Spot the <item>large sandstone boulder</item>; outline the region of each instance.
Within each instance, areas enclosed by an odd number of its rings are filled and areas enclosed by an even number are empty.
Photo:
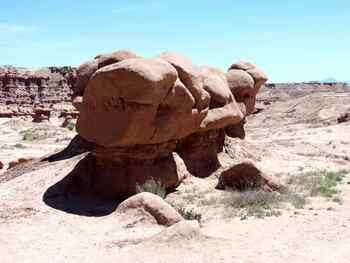
[[[144,222],[142,223],[148,222],[155,223],[166,226],[170,226],[184,220],[180,214],[172,207],[165,201],[160,197],[156,195],[151,193],[144,192],[133,196],[121,203],[118,207],[117,212],[124,217],[132,218]]]
[[[154,123],[159,105],[164,99],[174,85],[177,78],[177,72],[171,65],[161,60],[151,59],[130,59],[100,69],[94,75],[89,82],[84,94],[82,107],[77,126],[79,133],[88,140],[102,146],[115,146],[143,144],[150,144],[156,131],[156,123]],[[169,139],[164,137],[163,142]],[[161,137],[158,142],[162,142]]]
[[[178,73],[172,65],[161,59],[127,59],[127,60],[104,67],[99,70],[92,76],[84,93],[83,100],[80,106],[80,115],[77,126],[78,132],[87,140],[106,147],[156,144],[183,138],[197,131],[207,114],[206,110],[200,112],[193,108],[195,102],[194,98],[187,88],[178,78]]]
[[[68,189],[84,195],[111,198],[127,197],[136,193],[136,185],[141,185],[153,178],[168,190],[173,189],[189,174],[201,177],[208,177],[221,167],[217,154],[224,150],[225,135],[244,138],[244,129],[245,117],[254,111],[256,94],[267,77],[252,64],[241,62],[233,65],[227,74],[218,69],[211,67],[198,68],[187,58],[176,53],[166,52],[152,59],[141,58],[128,51],[119,51],[114,53],[98,55],[91,61],[83,64],[78,70],[77,88],[73,102],[79,113],[76,127],[80,137],[91,144],[91,153],[84,158],[70,174]]]

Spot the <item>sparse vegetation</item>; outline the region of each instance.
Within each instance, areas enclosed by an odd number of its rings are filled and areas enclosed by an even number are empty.
[[[66,133],[66,129],[62,128],[58,128],[52,129],[51,127],[45,126],[41,126],[37,127],[31,128],[21,131],[20,134],[22,136],[22,140],[30,142],[44,140],[61,136],[64,136]]]
[[[53,134],[49,132],[49,130],[39,127],[37,128],[31,128],[20,132],[20,133],[22,136],[22,140],[25,141],[32,141],[43,140],[51,137],[52,135]]]
[[[157,195],[164,199],[166,195],[166,190],[165,188],[160,181],[156,180],[153,178],[147,180],[146,181],[143,185],[136,184],[136,193],[149,192]]]
[[[347,171],[340,171],[336,172],[330,171],[322,171],[320,172],[312,172],[304,173],[298,176],[293,177],[289,180],[288,185],[278,192],[266,192],[256,189],[248,188],[243,191],[239,191],[232,189],[227,189],[223,194],[214,194],[205,190],[201,190],[195,187],[190,187],[181,193],[182,205],[173,204],[176,209],[186,218],[191,219],[202,220],[204,215],[197,211],[206,211],[200,208],[211,206],[211,208],[218,207],[224,208],[225,217],[239,216],[243,220],[252,217],[261,218],[281,215],[281,209],[286,208],[303,209],[307,203],[309,197],[314,197],[319,196],[340,204],[342,203],[340,192],[337,187],[342,181]],[[189,206],[194,208],[188,208]]]
[[[306,194],[311,197],[315,197],[319,196],[338,203],[342,203],[340,195],[340,191],[336,188],[342,181],[345,175],[348,171],[343,170],[338,172],[330,171],[322,171],[310,172],[302,174],[296,177],[291,178],[289,182],[290,185],[294,185],[297,190]]]
[[[186,218],[191,219],[197,217],[202,221],[209,216],[206,211],[218,209],[225,218],[239,217],[243,220],[249,217],[254,217],[261,218],[280,215],[283,208],[290,206],[297,209],[301,209],[305,206],[306,202],[305,196],[285,189],[279,192],[265,192],[261,190],[248,189],[244,191],[239,191],[231,189],[214,193],[209,189],[204,189],[202,190],[194,186],[193,187],[189,187],[178,196],[177,201],[169,200],[170,203]]]
[[[284,204],[291,204],[295,208],[299,209],[303,208],[306,203],[305,197],[300,194],[294,193],[285,189],[280,192],[265,192],[261,190],[249,190],[242,192],[233,191],[231,195],[226,198],[227,202],[227,205],[231,206],[232,208],[239,209],[238,214],[242,220],[252,216],[254,217],[261,218],[273,216],[277,216],[281,215],[280,209],[283,208]]]
[[[68,123],[66,127],[68,129],[71,131],[73,131],[75,128],[75,123],[72,121]]]

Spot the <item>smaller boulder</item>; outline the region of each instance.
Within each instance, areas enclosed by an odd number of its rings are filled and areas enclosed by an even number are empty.
[[[260,189],[264,191],[269,192],[276,191],[282,187],[278,179],[274,177],[265,175],[261,170],[256,167],[256,165],[249,161],[246,161],[239,164],[233,166],[229,168],[221,173],[219,178],[219,182],[217,186],[218,189],[224,189],[227,187],[235,189],[241,191],[249,189]]]
[[[129,218],[137,218],[142,217],[141,221],[145,220],[153,222],[156,221],[159,225],[170,226],[179,222],[183,220],[182,216],[172,207],[165,201],[160,197],[156,195],[151,193],[145,192],[138,194],[131,197],[120,204],[117,210],[118,213],[125,215]]]

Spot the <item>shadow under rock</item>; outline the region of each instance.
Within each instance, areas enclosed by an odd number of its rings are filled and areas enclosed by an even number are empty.
[[[118,206],[121,200],[113,200],[97,199],[99,198],[78,195],[71,191],[70,186],[72,179],[77,172],[81,172],[82,167],[86,167],[87,158],[85,156],[67,176],[60,181],[53,185],[47,189],[43,196],[43,200],[45,204],[55,209],[63,211],[67,213],[90,217],[100,217],[108,215],[114,212]],[[88,176],[88,170],[86,175]]]
[[[199,133],[196,133],[189,136],[180,142],[177,147],[176,151],[184,162],[188,171],[193,175],[200,178],[205,178],[210,176],[221,167],[220,162],[218,158],[218,153],[223,151],[225,136],[224,130],[214,131],[216,130]]]
[[[54,162],[69,159],[73,157],[90,151],[93,147],[92,143],[89,142],[85,140],[80,136],[76,135],[71,141],[67,147],[61,151],[41,160],[43,162],[47,161],[50,162]]]

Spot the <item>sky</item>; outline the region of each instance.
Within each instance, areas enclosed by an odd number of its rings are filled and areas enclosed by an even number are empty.
[[[350,0],[251,0],[247,1],[221,0],[178,0],[174,1],[158,0],[101,1],[79,0],[0,0],[0,64],[28,67],[59,66],[65,65],[76,66],[100,53],[114,51],[120,49],[129,49],[142,56],[150,57],[165,51],[174,51],[189,56],[197,65],[212,65],[226,70],[230,65],[238,60],[247,60],[256,64],[265,71],[271,82],[284,82],[322,80],[331,77],[341,81],[350,80]]]

